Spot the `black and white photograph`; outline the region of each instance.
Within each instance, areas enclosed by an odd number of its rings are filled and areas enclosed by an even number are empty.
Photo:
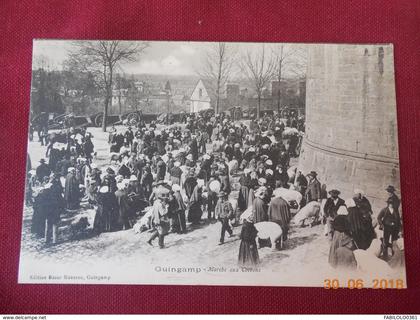
[[[19,283],[283,286],[338,288],[406,288],[403,222],[401,196],[393,44],[331,44],[86,40],[33,40],[33,51],[25,192],[19,268]]]

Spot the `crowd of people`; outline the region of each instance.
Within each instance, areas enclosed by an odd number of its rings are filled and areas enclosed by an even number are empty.
[[[111,127],[109,133],[109,164],[99,167],[95,163],[95,155],[92,135],[85,131],[69,128],[61,136],[50,137],[47,148],[48,164],[43,158],[35,170],[29,171],[26,201],[28,205],[33,205],[32,232],[50,242],[57,242],[57,227],[63,210],[71,212],[79,208],[82,201],[96,210],[93,228],[96,234],[131,229],[143,219],[141,226],[152,231],[147,243],[152,246],[156,237],[160,248],[165,248],[165,236],[171,233],[193,232],[194,226],[202,224],[204,220],[221,222],[219,245],[224,245],[226,235],[233,236],[233,224],[242,223],[238,261],[240,265],[254,266],[259,263],[258,248],[265,244],[256,240],[258,233],[255,224],[268,221],[281,225],[283,241],[287,240],[293,209],[298,209],[313,201],[325,204],[321,221],[331,242],[329,262],[334,266],[347,265],[353,250],[369,248],[371,242],[377,236],[373,228],[371,205],[360,189],[351,201],[341,200],[339,190],[328,190],[319,181],[315,170],[305,174],[290,166],[291,158],[298,156],[304,128],[304,119],[291,114],[286,120],[276,114],[262,117],[249,123],[234,121],[224,114],[206,117],[199,114],[188,114],[184,124],[161,126],[152,121],[148,126],[143,121],[136,127],[126,127],[122,130]],[[398,238],[401,227],[399,215],[399,200],[393,189],[387,207],[379,213],[378,222],[383,230],[383,242],[386,249]],[[283,189],[293,189],[302,195],[297,201],[289,201],[280,195]],[[240,216],[246,210],[253,211],[240,222]],[[34,186],[38,190],[35,195],[32,190]],[[273,248],[278,244],[270,243]]]

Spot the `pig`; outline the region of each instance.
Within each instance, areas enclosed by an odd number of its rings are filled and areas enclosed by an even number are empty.
[[[133,227],[133,229],[135,233],[139,233],[143,232],[152,228],[152,219],[153,207],[149,206],[151,207],[147,207],[144,209],[145,213],[144,216],[140,218],[140,219]]]
[[[280,247],[283,248],[283,239],[282,234],[283,232],[281,228],[277,223],[273,222],[264,221],[260,222],[254,224],[254,225],[258,232],[256,240],[257,244],[259,239],[270,239],[272,247],[274,251],[276,247],[276,242],[280,242]],[[244,211],[240,217],[240,222],[246,219],[252,215],[252,207],[249,207]]]
[[[315,201],[311,201],[306,205],[293,217],[292,222],[293,223],[297,225],[297,224],[301,224],[301,228],[305,226],[305,221],[309,218],[315,217],[315,220],[319,219],[319,215],[321,206],[319,202]]]
[[[274,250],[276,250],[276,243],[279,242],[280,244],[280,248],[283,248],[283,239],[282,234],[283,232],[281,226],[274,222],[264,221],[263,222],[259,222],[254,224],[254,225],[258,232],[257,236],[256,241],[258,244],[258,239],[270,239],[273,251]]]
[[[297,203],[298,207],[296,211],[296,212],[300,210],[300,206],[302,199],[302,194],[299,192],[295,190],[292,190],[284,188],[276,188],[273,193],[273,196],[276,197],[280,197],[287,201],[289,204],[294,201]]]

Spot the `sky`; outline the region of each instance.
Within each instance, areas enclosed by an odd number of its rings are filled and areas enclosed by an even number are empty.
[[[121,65],[122,73],[131,74],[142,74],[179,75],[197,75],[201,68],[207,52],[210,46],[215,44],[207,42],[165,42],[151,41],[149,46],[136,62]],[[73,49],[72,42],[67,40],[35,40],[33,48],[33,61],[35,65],[41,58],[47,59],[50,66],[55,69],[61,69],[63,63],[67,58],[68,52]],[[237,57],[247,51],[256,52],[262,49],[262,43],[231,43],[230,46],[236,54]],[[271,44],[265,44],[266,48],[274,46]]]

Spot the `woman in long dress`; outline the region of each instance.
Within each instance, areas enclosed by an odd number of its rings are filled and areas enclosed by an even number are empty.
[[[343,264],[340,258],[341,254],[341,250],[340,249],[338,255],[336,251],[340,248],[346,248],[352,252],[355,248],[353,240],[350,234],[350,226],[346,215],[338,215],[333,222],[333,231],[334,229],[333,237],[330,248],[328,261],[331,266],[335,268],[343,265]]]
[[[255,240],[258,232],[253,223],[252,222],[252,216],[246,219],[245,218],[242,228],[240,236],[241,241],[239,250],[238,263],[241,266],[255,266],[259,264],[259,258],[256,240]]]
[[[241,185],[238,198],[238,207],[241,212],[245,211],[248,207],[249,194],[249,190],[250,178],[248,174],[249,174],[249,169],[245,169],[244,174],[241,176],[240,181],[240,185]]]
[[[199,224],[202,216],[203,212],[201,207],[203,203],[202,192],[202,185],[198,184],[195,186],[189,201],[188,212],[188,221],[192,223],[193,224]]]
[[[348,218],[350,230],[351,235],[358,249],[366,250],[370,245],[372,241],[375,237],[375,233],[372,224],[372,220],[370,214],[363,215],[363,211],[358,207],[353,199],[347,199],[346,202],[348,213]]]
[[[267,189],[263,186],[262,186],[256,190],[255,195],[255,199],[253,203],[252,211],[254,219],[255,224],[256,223],[264,221],[268,221],[268,206],[265,201],[264,199],[266,195]]]

